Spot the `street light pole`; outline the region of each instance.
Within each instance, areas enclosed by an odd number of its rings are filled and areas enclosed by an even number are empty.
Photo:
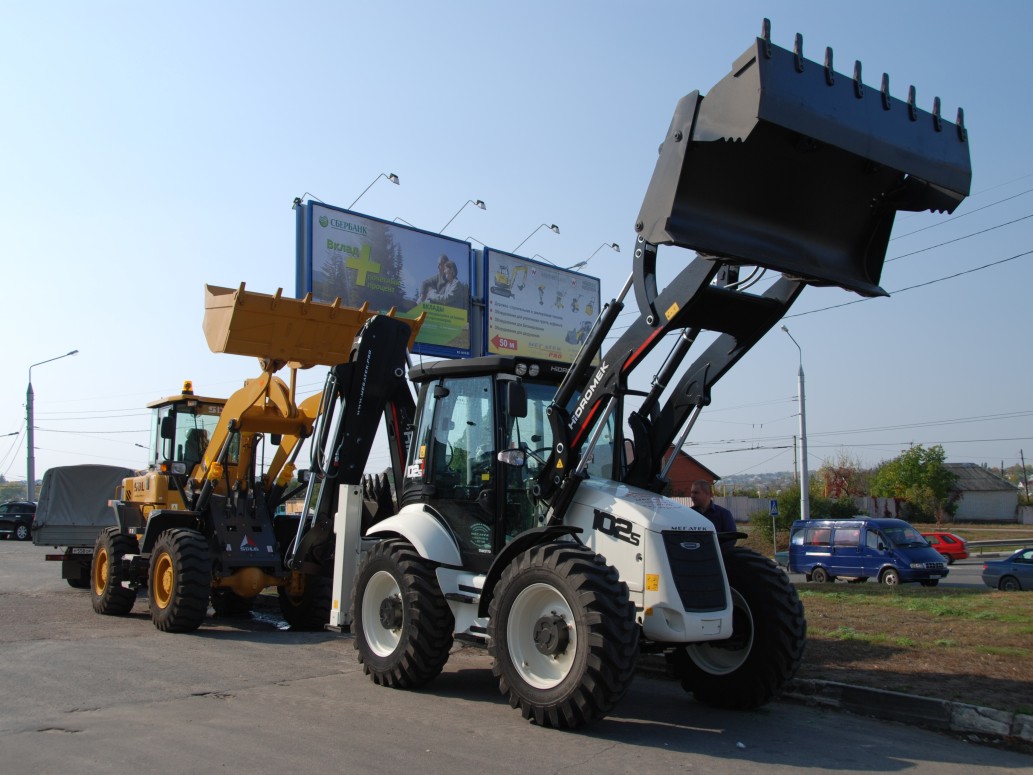
[[[805,409],[805,380],[802,362],[802,349],[784,324],[780,328],[786,333],[796,346],[799,352],[798,389],[799,393],[800,413],[800,476],[801,498],[801,519],[809,519],[809,489],[806,428]]]
[[[63,358],[77,354],[79,350],[74,350],[64,354],[44,361],[31,364],[28,371],[28,383],[26,399],[27,459],[27,501],[35,501],[35,472],[34,449],[34,395],[31,380],[31,372],[34,367]]]
[[[365,195],[380,178],[385,178],[390,182],[400,186],[400,179],[395,173],[380,173],[348,207],[349,210],[354,207],[357,202]]]
[[[446,228],[453,222],[467,205],[472,204],[479,208],[479,209],[486,210],[486,206],[483,200],[477,199],[479,200],[468,200],[452,217],[439,232],[439,234],[443,233]]]
[[[517,250],[533,236],[539,229],[546,228],[557,234],[560,233],[559,227],[555,224],[549,224],[543,223],[533,231],[510,252],[515,254]]]

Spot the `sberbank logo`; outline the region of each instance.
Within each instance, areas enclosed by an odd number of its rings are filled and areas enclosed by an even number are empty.
[[[335,218],[329,221],[330,226],[335,229],[361,235],[367,235],[367,230],[366,226]]]
[[[324,215],[319,217],[319,222],[320,226],[324,228],[328,226],[329,222],[328,217]]]

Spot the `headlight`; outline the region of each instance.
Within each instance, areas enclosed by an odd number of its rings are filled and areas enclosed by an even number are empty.
[[[911,569],[926,569],[926,564],[921,562],[913,562],[909,565]]]

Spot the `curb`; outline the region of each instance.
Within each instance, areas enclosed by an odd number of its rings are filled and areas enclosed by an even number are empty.
[[[814,679],[794,679],[782,690],[782,699],[910,724],[948,733],[992,738],[1006,743],[1033,746],[1033,715],[1005,711],[956,702]]]
[[[815,679],[792,679],[782,690],[778,699],[912,725],[941,732],[969,737],[974,742],[997,744],[1033,754],[1033,715],[1005,711],[962,703]],[[641,655],[639,661],[638,671],[647,677],[675,680],[667,667],[664,657],[657,655]]]

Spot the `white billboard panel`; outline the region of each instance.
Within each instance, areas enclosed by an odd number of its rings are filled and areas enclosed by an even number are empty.
[[[484,296],[486,303],[486,351],[493,354],[514,355],[566,362],[572,361],[599,313],[600,297],[600,280],[596,278],[487,248],[484,252],[486,263]]]

